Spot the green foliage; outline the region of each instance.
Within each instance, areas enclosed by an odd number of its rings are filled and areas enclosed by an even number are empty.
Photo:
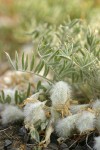
[[[0,103],[10,103],[11,102],[11,98],[8,94],[6,98],[4,92],[5,91],[1,91],[0,99]]]
[[[44,78],[48,75],[49,71],[49,69],[47,65],[44,61],[45,60],[40,59],[38,63],[34,65],[35,59],[34,52],[31,59],[31,63],[29,63],[28,56],[28,55],[25,56],[23,52],[22,57],[21,62],[22,62],[21,66],[18,60],[18,56],[19,58],[17,51],[15,54],[15,64],[14,64],[9,55],[6,51],[5,53],[10,63],[13,67],[15,70],[23,71],[24,72],[33,73],[39,76]],[[39,74],[44,67],[44,72],[42,77],[41,74]],[[49,79],[45,79],[47,80],[51,82],[53,82],[49,80]]]
[[[31,132],[30,130],[31,138],[35,140],[37,141],[35,142],[40,142],[40,139],[38,131],[34,128]]]
[[[99,78],[100,68],[100,47],[99,36],[97,35],[87,27],[85,23],[80,20],[72,20],[74,21],[69,21],[67,24],[61,25],[57,28],[53,28],[53,29],[50,27],[46,29],[44,29],[44,34],[39,33],[38,36],[38,41],[40,41],[38,47],[37,52],[40,58],[39,63],[35,65],[34,66],[35,59],[34,53],[32,57],[31,63],[28,63],[28,56],[24,56],[24,53],[22,56],[22,71],[27,71],[31,73],[34,73],[40,76],[41,76],[41,69],[43,72],[42,77],[50,81],[54,82],[62,80],[70,83],[79,91],[81,91],[85,98],[89,99],[96,98],[100,97],[99,91],[100,89],[100,82]],[[18,70],[18,54],[16,53],[15,59],[15,63],[14,68]],[[47,77],[48,74],[51,74],[51,78],[49,80]],[[9,57],[7,53],[8,58],[11,62],[12,63],[11,59]]]
[[[15,103],[16,104],[21,104],[24,100],[30,96],[30,94],[31,86],[29,82],[27,89],[25,89],[27,90],[23,92],[16,90],[15,93],[14,97]],[[0,93],[0,103],[4,103],[2,104],[7,103],[11,103],[12,97],[11,95],[7,95],[6,97],[3,89]]]

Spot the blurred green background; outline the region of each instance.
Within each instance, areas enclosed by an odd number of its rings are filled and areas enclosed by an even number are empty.
[[[40,25],[46,23],[49,25],[53,25],[57,26],[65,21],[67,21],[69,16],[71,19],[78,18],[85,19],[91,26],[93,28],[100,28],[100,1],[98,0],[48,0],[0,0],[0,61],[2,61],[6,59],[5,55],[4,55],[3,51],[7,51],[10,52],[10,55],[13,55],[15,50],[21,51],[22,50],[28,49],[32,49],[32,37],[27,34],[31,32]]]

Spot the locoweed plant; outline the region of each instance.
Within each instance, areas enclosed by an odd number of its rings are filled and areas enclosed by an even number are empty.
[[[66,138],[73,135],[74,131],[81,134],[86,133],[97,128],[99,131],[99,115],[100,111],[95,110],[99,102],[90,102],[90,100],[95,100],[100,98],[100,92],[99,94],[100,86],[100,75],[99,77],[100,69],[100,49],[99,34],[93,30],[87,27],[86,23],[81,20],[77,20],[70,21],[58,27],[51,27],[46,26],[39,31],[36,37],[37,30],[32,33],[34,40],[39,43],[36,51],[38,55],[33,54],[29,57],[28,55],[22,54],[21,61],[19,61],[19,56],[17,52],[15,54],[15,58],[14,62],[6,51],[7,56],[14,69],[20,71],[30,73],[38,76],[43,79],[37,83],[35,94],[37,92],[37,94],[30,97],[27,95],[28,98],[24,100],[24,121],[26,128],[30,130],[31,137],[37,141],[40,145],[46,144],[46,147],[50,142],[50,137],[51,133],[55,130],[58,136]],[[76,105],[72,99],[71,86],[74,90],[74,96],[80,103],[84,103],[84,105]],[[44,141],[40,142],[39,134],[41,130],[44,131],[45,129],[45,136]],[[41,101],[47,101],[44,103]],[[40,98],[43,96],[43,99]]]
[[[17,52],[16,51],[15,58],[15,65],[12,61],[10,57],[7,52],[6,54],[10,61],[12,65],[16,70],[20,70],[32,73],[42,77],[47,80],[54,83],[54,82],[59,81],[65,81],[73,85],[73,86],[75,90],[75,97],[80,99],[84,98],[86,100],[95,99],[100,97],[99,91],[100,89],[100,75],[99,77],[100,71],[100,47],[99,36],[93,29],[93,31],[88,27],[87,27],[86,23],[81,20],[77,20],[69,21],[67,24],[61,25],[57,28],[49,27],[47,26],[38,33],[38,40],[39,42],[37,50],[37,54],[39,55],[39,59],[38,63],[36,63],[34,53],[33,54],[31,59],[31,63],[29,60],[28,55],[26,57],[23,52],[21,63],[19,65],[19,61],[18,59],[19,57]],[[48,78],[48,74],[51,74],[50,78]],[[32,33],[34,37],[34,35],[37,31]]]

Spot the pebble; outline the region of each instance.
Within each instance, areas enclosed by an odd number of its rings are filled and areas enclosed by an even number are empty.
[[[4,150],[8,150],[12,143],[13,142],[9,140],[5,140],[4,145]]]
[[[26,127],[23,127],[19,129],[19,135],[21,136],[25,136],[27,133],[26,129],[24,128]]]

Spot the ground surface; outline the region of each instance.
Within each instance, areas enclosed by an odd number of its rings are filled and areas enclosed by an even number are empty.
[[[37,149],[36,146],[35,142],[32,140],[30,140],[30,138],[25,129],[22,125],[18,125],[14,124],[15,125],[4,126],[0,126],[0,150],[39,150],[41,149]],[[41,148],[44,150],[93,150],[94,141],[94,137],[98,135],[98,132],[97,134],[95,130],[94,132],[92,132],[87,135],[80,136],[76,135],[73,137],[59,144],[57,141],[57,137],[58,138],[54,133],[51,135],[51,142],[47,148]]]

